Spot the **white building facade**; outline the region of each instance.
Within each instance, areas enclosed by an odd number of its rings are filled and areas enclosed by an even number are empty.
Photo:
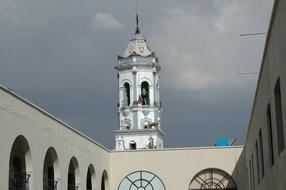
[[[118,106],[119,122],[119,129],[115,131],[116,150],[137,149],[152,149],[156,148],[160,149],[163,148],[163,142],[164,134],[161,128],[160,116],[161,110],[159,75],[161,68],[158,62],[158,58],[156,57],[154,52],[151,51],[147,45],[146,41],[140,33],[138,26],[137,26],[134,38],[130,40],[128,45],[123,55],[124,56],[118,56],[118,63],[116,67],[118,79],[119,91],[119,102]]]

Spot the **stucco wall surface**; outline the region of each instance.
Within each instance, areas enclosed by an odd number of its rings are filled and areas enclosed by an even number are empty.
[[[201,171],[208,168],[218,168],[224,170],[232,176],[236,182],[239,190],[246,190],[245,184],[247,184],[247,181],[241,181],[245,178],[238,178],[242,175],[246,176],[244,159],[241,160],[239,168],[235,168],[236,164],[240,157],[243,147],[205,147],[203,148],[192,148],[170,149],[143,151],[135,151],[117,152],[113,151],[111,154],[111,163],[110,168],[112,180],[110,184],[111,189],[116,190],[122,179],[130,173],[139,170],[149,171],[160,177],[164,184],[167,190],[175,190],[173,189],[187,190],[191,181],[196,174]]]

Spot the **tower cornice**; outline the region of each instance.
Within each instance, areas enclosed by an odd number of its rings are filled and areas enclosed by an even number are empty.
[[[134,104],[134,102],[132,105],[128,106],[119,107],[118,110],[119,113],[125,110],[139,111],[146,110],[151,110],[162,111],[160,103],[157,103],[156,101],[156,105],[139,105],[138,103]]]
[[[137,133],[138,134],[154,134],[158,133],[159,134],[163,137],[165,137],[165,133],[160,129],[162,128],[156,128],[154,129],[126,129],[114,130],[115,135],[116,134],[120,134],[133,135]]]
[[[118,71],[126,70],[131,69],[134,67],[138,68],[136,69],[141,68],[156,68],[157,71],[160,71],[161,70],[161,66],[157,63],[132,63],[128,64],[124,63],[122,63],[117,65],[116,64],[115,69]]]

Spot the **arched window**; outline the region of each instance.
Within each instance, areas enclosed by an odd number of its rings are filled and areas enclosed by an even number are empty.
[[[136,142],[132,140],[129,145],[129,149],[132,150],[136,150]]]
[[[43,190],[52,190],[57,189],[58,185],[58,181],[60,176],[59,172],[59,168],[58,159],[56,152],[54,148],[50,147],[47,151],[44,162],[43,175]]]
[[[78,163],[75,157],[73,157],[70,162],[68,172],[68,190],[78,190],[79,186],[80,178],[79,168]]]
[[[130,104],[130,87],[129,83],[125,82],[127,83],[124,83],[123,98],[123,106],[129,106]]]
[[[123,179],[119,185],[118,190],[127,190],[125,189],[134,190],[165,190],[165,187],[161,179],[156,175],[150,172],[146,171],[137,171],[128,175]]]
[[[192,180],[189,186],[189,190],[198,190],[202,189],[207,190],[237,190],[236,184],[235,183],[231,176],[224,171],[223,170],[215,169],[211,169],[213,168],[209,169],[206,169],[198,173]]]
[[[95,188],[95,170],[92,164],[90,164],[88,168],[87,174],[86,185],[86,190],[93,190],[91,189]]]
[[[269,152],[270,164],[271,166],[274,165],[274,144],[273,140],[272,123],[271,111],[271,107],[270,102],[267,107],[266,115],[267,119],[267,124],[268,136],[268,140]]]
[[[102,175],[101,182],[101,190],[108,190],[108,176],[106,170],[104,170]]]
[[[139,99],[142,103],[142,105],[150,105],[149,90],[149,86],[148,82],[145,81],[141,83],[141,97],[140,95]]]
[[[284,149],[285,147],[284,131],[283,122],[283,113],[282,106],[281,91],[280,84],[280,80],[279,77],[276,83],[274,91],[275,105],[276,120],[277,132],[278,150],[279,155]]]
[[[10,155],[9,164],[9,189],[24,190],[28,190],[30,186],[29,181],[30,183],[32,169],[32,165],[30,149],[27,140],[22,136],[18,136],[15,140],[12,147]]]

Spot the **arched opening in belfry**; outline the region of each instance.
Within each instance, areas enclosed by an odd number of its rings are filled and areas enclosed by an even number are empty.
[[[57,154],[54,148],[50,147],[47,151],[44,162],[43,175],[43,190],[53,190],[57,189],[60,176],[58,159]]]
[[[136,148],[136,142],[132,140],[129,145],[129,149],[132,150],[136,150],[137,146]]]
[[[95,170],[92,164],[90,164],[88,168],[86,182],[86,190],[91,190],[95,188]]]
[[[12,147],[10,155],[9,164],[9,189],[16,190],[26,190],[30,189],[30,183],[32,172],[32,163],[30,149],[27,140],[22,136],[18,136],[15,140]]]
[[[107,170],[104,170],[102,175],[101,182],[101,190],[108,190],[109,188],[109,187],[108,184],[109,186],[108,181],[108,175],[106,171]]]
[[[145,81],[141,83],[141,95],[139,99],[141,99],[142,105],[150,105],[149,90],[149,86],[148,82]]]
[[[127,83],[124,83],[123,98],[123,106],[129,106],[130,104],[130,87],[129,83],[125,82]]]
[[[80,181],[80,176],[78,163],[75,157],[73,157],[70,162],[69,166],[68,175],[68,190],[78,190],[80,183],[79,185]]]

